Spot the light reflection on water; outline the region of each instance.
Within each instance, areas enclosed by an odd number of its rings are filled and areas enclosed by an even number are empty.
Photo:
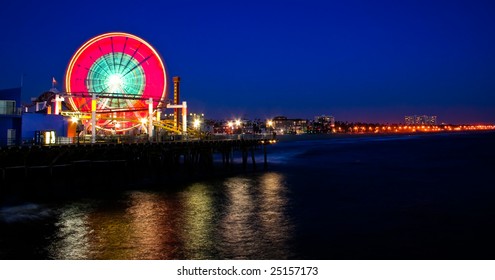
[[[90,249],[89,245],[90,235],[93,233],[87,222],[88,213],[89,209],[86,205],[78,203],[74,203],[61,208],[59,220],[54,224],[58,230],[53,236],[53,240],[48,249],[48,257],[52,259],[83,259],[88,257],[90,253]]]
[[[47,249],[48,257],[54,259],[285,259],[293,256],[290,240],[293,234],[292,222],[288,214],[287,188],[284,176],[277,173],[266,173],[233,177],[213,182],[201,182],[192,184],[180,191],[174,192],[134,191],[126,193],[122,198],[110,200],[93,200],[67,204],[58,209],[58,220],[55,225],[56,231],[49,238],[51,242]]]
[[[178,214],[181,210],[181,206],[176,200],[170,199],[166,202],[157,193],[135,192],[131,192],[128,198],[130,205],[122,216],[130,216],[130,226],[127,230],[131,238],[130,243],[123,243],[125,247],[120,250],[127,254],[122,259],[169,259],[174,258],[174,255],[178,249],[179,238],[179,234],[174,231],[180,221],[178,221]],[[105,257],[105,259],[110,259],[113,257]]]
[[[276,173],[269,173],[261,177],[261,210],[259,216],[264,234],[263,238],[269,245],[268,250],[265,254],[267,258],[271,259],[278,258],[282,258],[279,256],[292,257],[292,252],[289,248],[291,234],[294,230],[291,222],[287,216],[288,207],[287,190],[283,176]]]
[[[232,178],[225,182],[228,201],[225,215],[222,220],[220,226],[223,242],[226,246],[222,246],[222,254],[227,258],[246,258],[251,255],[255,254],[259,247],[255,242],[257,238],[258,221],[255,218],[256,211],[253,199],[255,195],[250,187],[250,180],[243,178]]]
[[[182,238],[183,246],[182,250],[184,254],[179,258],[184,259],[208,259],[215,258],[215,227],[218,216],[214,203],[214,195],[207,184],[194,184],[180,195],[180,200],[184,208],[181,219],[183,221],[178,229]]]

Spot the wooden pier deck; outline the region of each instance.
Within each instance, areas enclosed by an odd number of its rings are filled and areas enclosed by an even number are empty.
[[[37,194],[48,191],[52,192],[76,190],[90,190],[117,189],[130,185],[145,182],[153,182],[166,183],[169,178],[193,178],[197,176],[206,176],[218,174],[224,174],[234,170],[241,171],[263,169],[267,169],[267,146],[275,142],[267,139],[217,140],[170,141],[157,143],[124,143],[80,144],[45,146],[25,146],[0,148],[0,194],[22,193],[31,194]],[[255,162],[261,156],[262,160]]]

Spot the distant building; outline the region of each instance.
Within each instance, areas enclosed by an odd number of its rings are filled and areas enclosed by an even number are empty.
[[[306,133],[307,131],[308,121],[304,119],[288,119],[287,117],[283,116],[278,116],[272,119],[274,131],[279,134],[299,134]]]
[[[332,116],[320,115],[322,116],[316,116],[315,115],[314,120],[308,129],[308,132],[313,133],[330,133],[332,132],[334,127],[335,127],[335,118]]]
[[[405,116],[405,124],[408,125],[436,125],[437,121],[437,116],[417,115],[412,115],[408,116]]]
[[[332,116],[320,115],[322,116],[315,116],[313,121],[327,124],[331,124],[329,125],[334,126],[335,124],[335,118]]]

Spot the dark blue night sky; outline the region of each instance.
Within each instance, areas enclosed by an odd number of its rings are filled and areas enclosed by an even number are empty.
[[[420,114],[437,115],[439,122],[456,123],[495,123],[495,1],[315,1],[311,0],[275,1],[271,0],[227,1],[154,1],[10,1],[0,4],[1,61],[0,88],[19,87],[23,73],[23,98],[27,100],[51,88],[52,76],[60,82],[58,88],[62,90],[66,67],[75,51],[87,40],[99,34],[114,31],[128,32],[143,38],[156,48],[165,62],[170,76],[181,76],[181,97],[188,102],[191,110],[215,119],[241,117],[262,119],[282,115],[292,118],[312,118],[316,115],[333,115],[338,121],[403,122],[404,115]]]

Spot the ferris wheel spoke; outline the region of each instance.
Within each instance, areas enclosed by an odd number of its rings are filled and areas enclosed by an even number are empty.
[[[90,57],[93,62],[92,65],[94,65],[100,69],[108,75],[108,76],[112,74],[108,72],[107,69],[106,69],[97,63],[97,59],[96,61],[91,55]]]
[[[124,68],[125,69],[127,69],[129,65],[131,62],[132,61],[135,59],[135,56],[138,51],[143,44],[141,42],[137,48],[136,48],[131,56],[131,59],[128,60]]]
[[[128,108],[130,108],[132,110],[136,109],[133,102],[130,100],[126,99],[126,101]]]
[[[118,72],[121,73],[121,70],[122,62],[126,48],[128,40],[128,37],[126,37],[125,40],[123,47],[123,49],[121,53],[120,60],[119,65],[118,63],[119,69],[118,67]]]
[[[92,75],[90,76],[86,79],[84,80],[89,81],[93,84],[104,84],[104,83],[106,79],[106,77],[96,76],[97,75]]]
[[[96,77],[100,77],[105,76],[91,68],[84,67],[88,72],[89,73],[93,76],[91,77],[96,76],[94,77],[96,78],[91,78],[91,80],[99,80],[103,81],[107,78],[105,77],[101,78],[103,79],[97,79]]]
[[[86,66],[86,68],[90,74],[88,78],[86,79],[85,80],[86,84],[92,85],[92,87],[94,87],[98,85],[104,84],[106,78],[101,76],[104,76],[98,72],[93,70],[94,69],[88,68]]]
[[[121,100],[122,99],[114,99],[116,100],[112,100],[112,102],[116,102],[116,107],[119,108],[123,108],[123,106]]]
[[[107,58],[108,58],[108,54],[105,54],[102,49],[100,45],[98,45],[98,49],[99,48],[101,55],[102,53],[101,59],[103,59],[103,60],[107,66],[110,71],[112,71],[112,67],[108,61]]]
[[[124,77],[135,70],[136,68],[140,66],[150,58],[151,58],[151,55],[150,55],[147,57],[132,68],[126,72],[123,76]]]
[[[106,84],[105,87],[104,87],[99,91],[96,92],[98,93],[107,93],[107,91],[109,88],[108,84],[107,86]]]
[[[117,68],[116,70],[116,66],[115,59],[116,53],[114,49],[113,37],[110,37],[111,42],[111,46],[112,50],[111,54],[113,62],[114,72],[116,72]]]
[[[109,98],[103,98],[98,109],[102,110],[108,107],[107,106],[107,105],[109,101]]]
[[[140,117],[141,119],[141,116],[134,105],[135,104],[133,104],[128,100],[126,100],[128,104],[128,106],[134,110],[132,113],[133,113],[134,117],[139,119]]]

